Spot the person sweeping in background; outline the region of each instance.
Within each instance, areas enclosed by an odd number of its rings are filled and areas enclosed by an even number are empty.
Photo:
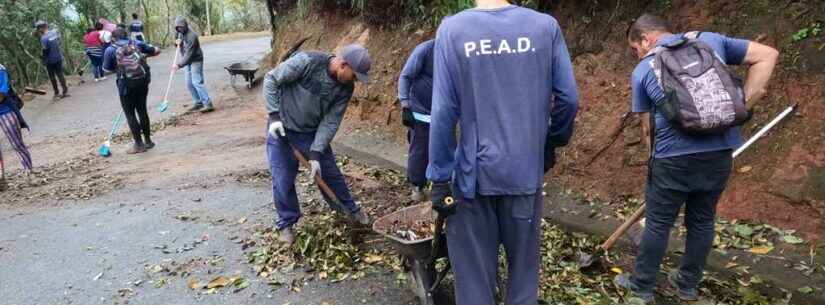
[[[424,189],[427,183],[426,170],[429,161],[428,154],[429,145],[430,115],[432,95],[433,69],[433,52],[434,40],[428,40],[415,48],[405,64],[398,81],[398,98],[402,107],[402,124],[408,128],[408,141],[410,145],[408,154],[407,175],[408,182],[412,185],[411,199],[415,201],[424,200]]]
[[[149,85],[151,81],[151,74],[149,66],[146,61],[146,57],[160,55],[160,49],[149,44],[138,41],[130,40],[126,31],[122,29],[118,29],[112,34],[116,40],[105,52],[103,66],[105,70],[117,73],[117,88],[119,93],[121,104],[134,140],[134,146],[126,152],[130,154],[141,153],[156,146],[150,136],[150,123],[146,103]]]
[[[143,35],[144,28],[144,24],[138,17],[137,12],[132,14],[133,19],[129,25],[129,32],[131,40],[145,42],[144,33]]]
[[[212,102],[209,96],[204,82],[203,65],[204,56],[200,45],[198,33],[190,28],[186,19],[182,16],[177,16],[175,22],[175,29],[178,34],[178,47],[180,51],[180,57],[178,62],[172,64],[172,69],[186,68],[185,75],[186,83],[193,100],[193,105],[189,110],[190,112],[199,111],[202,113],[207,113],[214,110]]]
[[[20,113],[20,109],[22,102],[11,87],[9,75],[4,66],[0,63],[0,127],[8,140],[9,144],[18,154],[22,165],[28,176],[32,174],[33,165],[30,152],[24,144],[21,132],[23,128],[28,128]],[[7,190],[7,184],[5,176],[5,166],[2,153],[0,149],[0,192]]]
[[[367,74],[371,67],[371,60],[367,49],[356,44],[344,47],[337,56],[332,54],[319,52],[299,52],[265,75],[263,93],[269,118],[267,141],[267,153],[272,179],[273,196],[278,215],[276,223],[280,241],[289,246],[294,242],[293,226],[301,216],[295,183],[299,165],[293,154],[293,147],[308,157],[311,168],[310,178],[319,173],[350,214],[351,219],[367,226],[370,222],[369,218],[353,199],[344,177],[338,167],[330,144],[338,129],[353,93],[355,79],[364,82],[368,80]],[[331,205],[335,204],[324,194],[325,200]]]
[[[90,61],[94,80],[96,82],[105,79],[102,66],[104,49],[103,42],[101,39],[100,31],[103,27],[102,24],[97,23],[93,29],[88,29],[83,38],[85,48],[85,52]]]

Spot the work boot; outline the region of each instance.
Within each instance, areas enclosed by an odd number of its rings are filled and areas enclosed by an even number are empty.
[[[410,197],[411,199],[412,200],[417,202],[422,201],[425,199],[423,188],[418,186],[413,186],[412,189]]]
[[[369,217],[362,209],[355,213],[351,215],[352,220],[360,224],[365,226],[369,226],[371,223]]]
[[[676,270],[672,270],[668,275],[668,281],[673,288],[677,291],[677,296],[683,301],[690,302],[699,300],[699,296],[697,288],[693,288],[685,289],[681,287],[685,286],[678,283],[683,283],[684,281],[678,269]]]
[[[150,140],[147,140],[145,144],[146,145],[144,145],[147,150],[151,149],[155,147],[155,143]]]
[[[630,273],[623,273],[614,277],[614,284],[618,287],[628,291],[629,293],[629,299],[637,298],[641,300],[645,304],[654,304],[654,294],[650,292],[646,293],[637,292],[636,286],[631,282],[630,277]],[[627,303],[632,303],[631,301]]]
[[[127,154],[133,154],[142,153],[146,151],[146,146],[143,144],[134,144],[133,147],[128,150],[127,149]]]
[[[291,227],[287,227],[278,231],[279,233],[278,240],[282,243],[287,247],[291,247],[295,240],[295,238],[293,230]]]
[[[5,179],[6,178],[0,178],[0,192],[3,192],[7,190],[8,189],[8,185]]]
[[[202,109],[203,107],[203,105],[201,104],[195,104],[186,111],[188,112],[194,112]]]
[[[68,94],[65,90],[64,92],[60,97],[61,99],[70,97],[72,95]]]
[[[204,108],[199,111],[202,113],[208,113],[214,111],[214,108],[212,104],[207,104]]]

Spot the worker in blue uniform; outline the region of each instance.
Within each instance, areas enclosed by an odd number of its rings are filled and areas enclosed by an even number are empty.
[[[434,53],[434,84],[430,130],[430,161],[426,175],[433,184],[431,197],[434,210],[447,217],[445,229],[450,257],[455,275],[456,305],[495,305],[499,248],[502,244],[506,253],[509,278],[506,288],[506,305],[535,305],[538,301],[540,227],[542,213],[542,189],[545,171],[545,155],[552,156],[552,151],[568,142],[572,135],[575,116],[578,110],[578,93],[568,50],[559,24],[553,17],[500,0],[476,0],[476,7],[444,19],[437,32]],[[455,135],[457,123],[461,126],[457,144]],[[449,195],[456,199],[454,204],[447,204]]]
[[[408,139],[409,145],[407,168],[407,179],[412,186],[411,199],[415,201],[424,200],[424,189],[427,183],[426,172],[428,161],[429,136],[432,93],[433,65],[433,52],[434,40],[429,40],[420,44],[415,48],[405,64],[398,81],[398,98],[402,107],[402,124],[408,128]]]

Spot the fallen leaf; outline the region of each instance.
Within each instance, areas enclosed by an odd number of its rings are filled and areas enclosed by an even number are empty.
[[[734,262],[730,262],[725,265],[726,270],[727,269],[733,268],[737,266],[738,266],[738,264]]]
[[[243,224],[247,222],[247,218],[245,217],[244,217],[238,220],[238,222],[239,224]]]
[[[622,274],[623,272],[624,271],[620,268],[618,267],[614,267],[610,269],[610,271],[615,273],[618,274]]]
[[[756,254],[766,254],[773,250],[774,247],[772,246],[760,246],[758,247],[754,247],[748,250],[750,252]]]
[[[94,281],[96,281],[100,279],[103,275],[103,272],[100,273],[93,278]]]
[[[804,240],[800,238],[793,235],[787,234],[789,235],[784,235],[782,238],[783,241],[790,244],[799,244],[804,243]]]
[[[223,276],[219,276],[208,283],[207,286],[208,289],[219,288],[224,287],[230,284],[231,282]]]
[[[191,278],[188,283],[188,287],[193,290],[197,290],[203,288],[203,284],[198,281],[197,279],[193,278]]]
[[[803,286],[805,287],[798,288],[797,291],[804,294],[809,294],[813,292],[815,290],[812,287],[808,286]]]
[[[744,166],[739,169],[739,172],[742,173],[746,173],[752,170],[752,166],[748,165],[746,166]]]
[[[364,260],[366,263],[371,264],[382,261],[383,259],[383,257],[379,255],[371,254],[370,253]]]

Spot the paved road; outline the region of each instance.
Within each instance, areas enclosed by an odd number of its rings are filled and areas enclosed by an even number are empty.
[[[363,279],[334,284],[313,280],[299,292],[290,292],[288,287],[271,287],[255,276],[235,238],[250,235],[254,227],[271,225],[273,218],[271,191],[266,183],[236,183],[235,175],[266,169],[262,135],[265,119],[256,93],[241,89],[237,92],[228,87],[228,77],[221,67],[237,59],[258,58],[268,51],[269,38],[257,38],[205,44],[207,84],[215,95],[218,111],[207,115],[198,114],[182,116],[177,125],[160,130],[153,135],[159,147],[145,154],[125,155],[129,140],[113,146],[114,155],[108,159],[94,159],[107,165],[101,172],[118,178],[122,186],[117,190],[82,201],[65,200],[58,197],[15,205],[5,205],[0,195],[0,303],[9,305],[98,304],[409,304],[415,299],[395,282],[395,274],[389,271],[372,274]],[[90,156],[119,108],[112,77],[105,81],[71,87],[72,97],[58,102],[39,98],[26,107],[25,113],[35,130],[27,139],[32,146],[37,164],[42,165]],[[237,273],[252,283],[250,287],[235,294],[227,289],[208,295],[199,294],[186,287],[189,278],[207,281],[219,275],[231,276]],[[159,104],[168,75],[165,71],[172,54],[166,53],[150,61],[154,71],[150,107]],[[171,99],[177,103],[171,112],[181,113],[181,104],[190,102],[179,72]],[[184,276],[152,271],[157,264],[174,268],[182,265],[192,275]],[[300,276],[299,271],[282,274],[286,280]],[[150,111],[153,120],[171,116]],[[191,221],[180,220],[181,214],[198,218]],[[10,156],[7,163],[15,163],[17,158]]]

